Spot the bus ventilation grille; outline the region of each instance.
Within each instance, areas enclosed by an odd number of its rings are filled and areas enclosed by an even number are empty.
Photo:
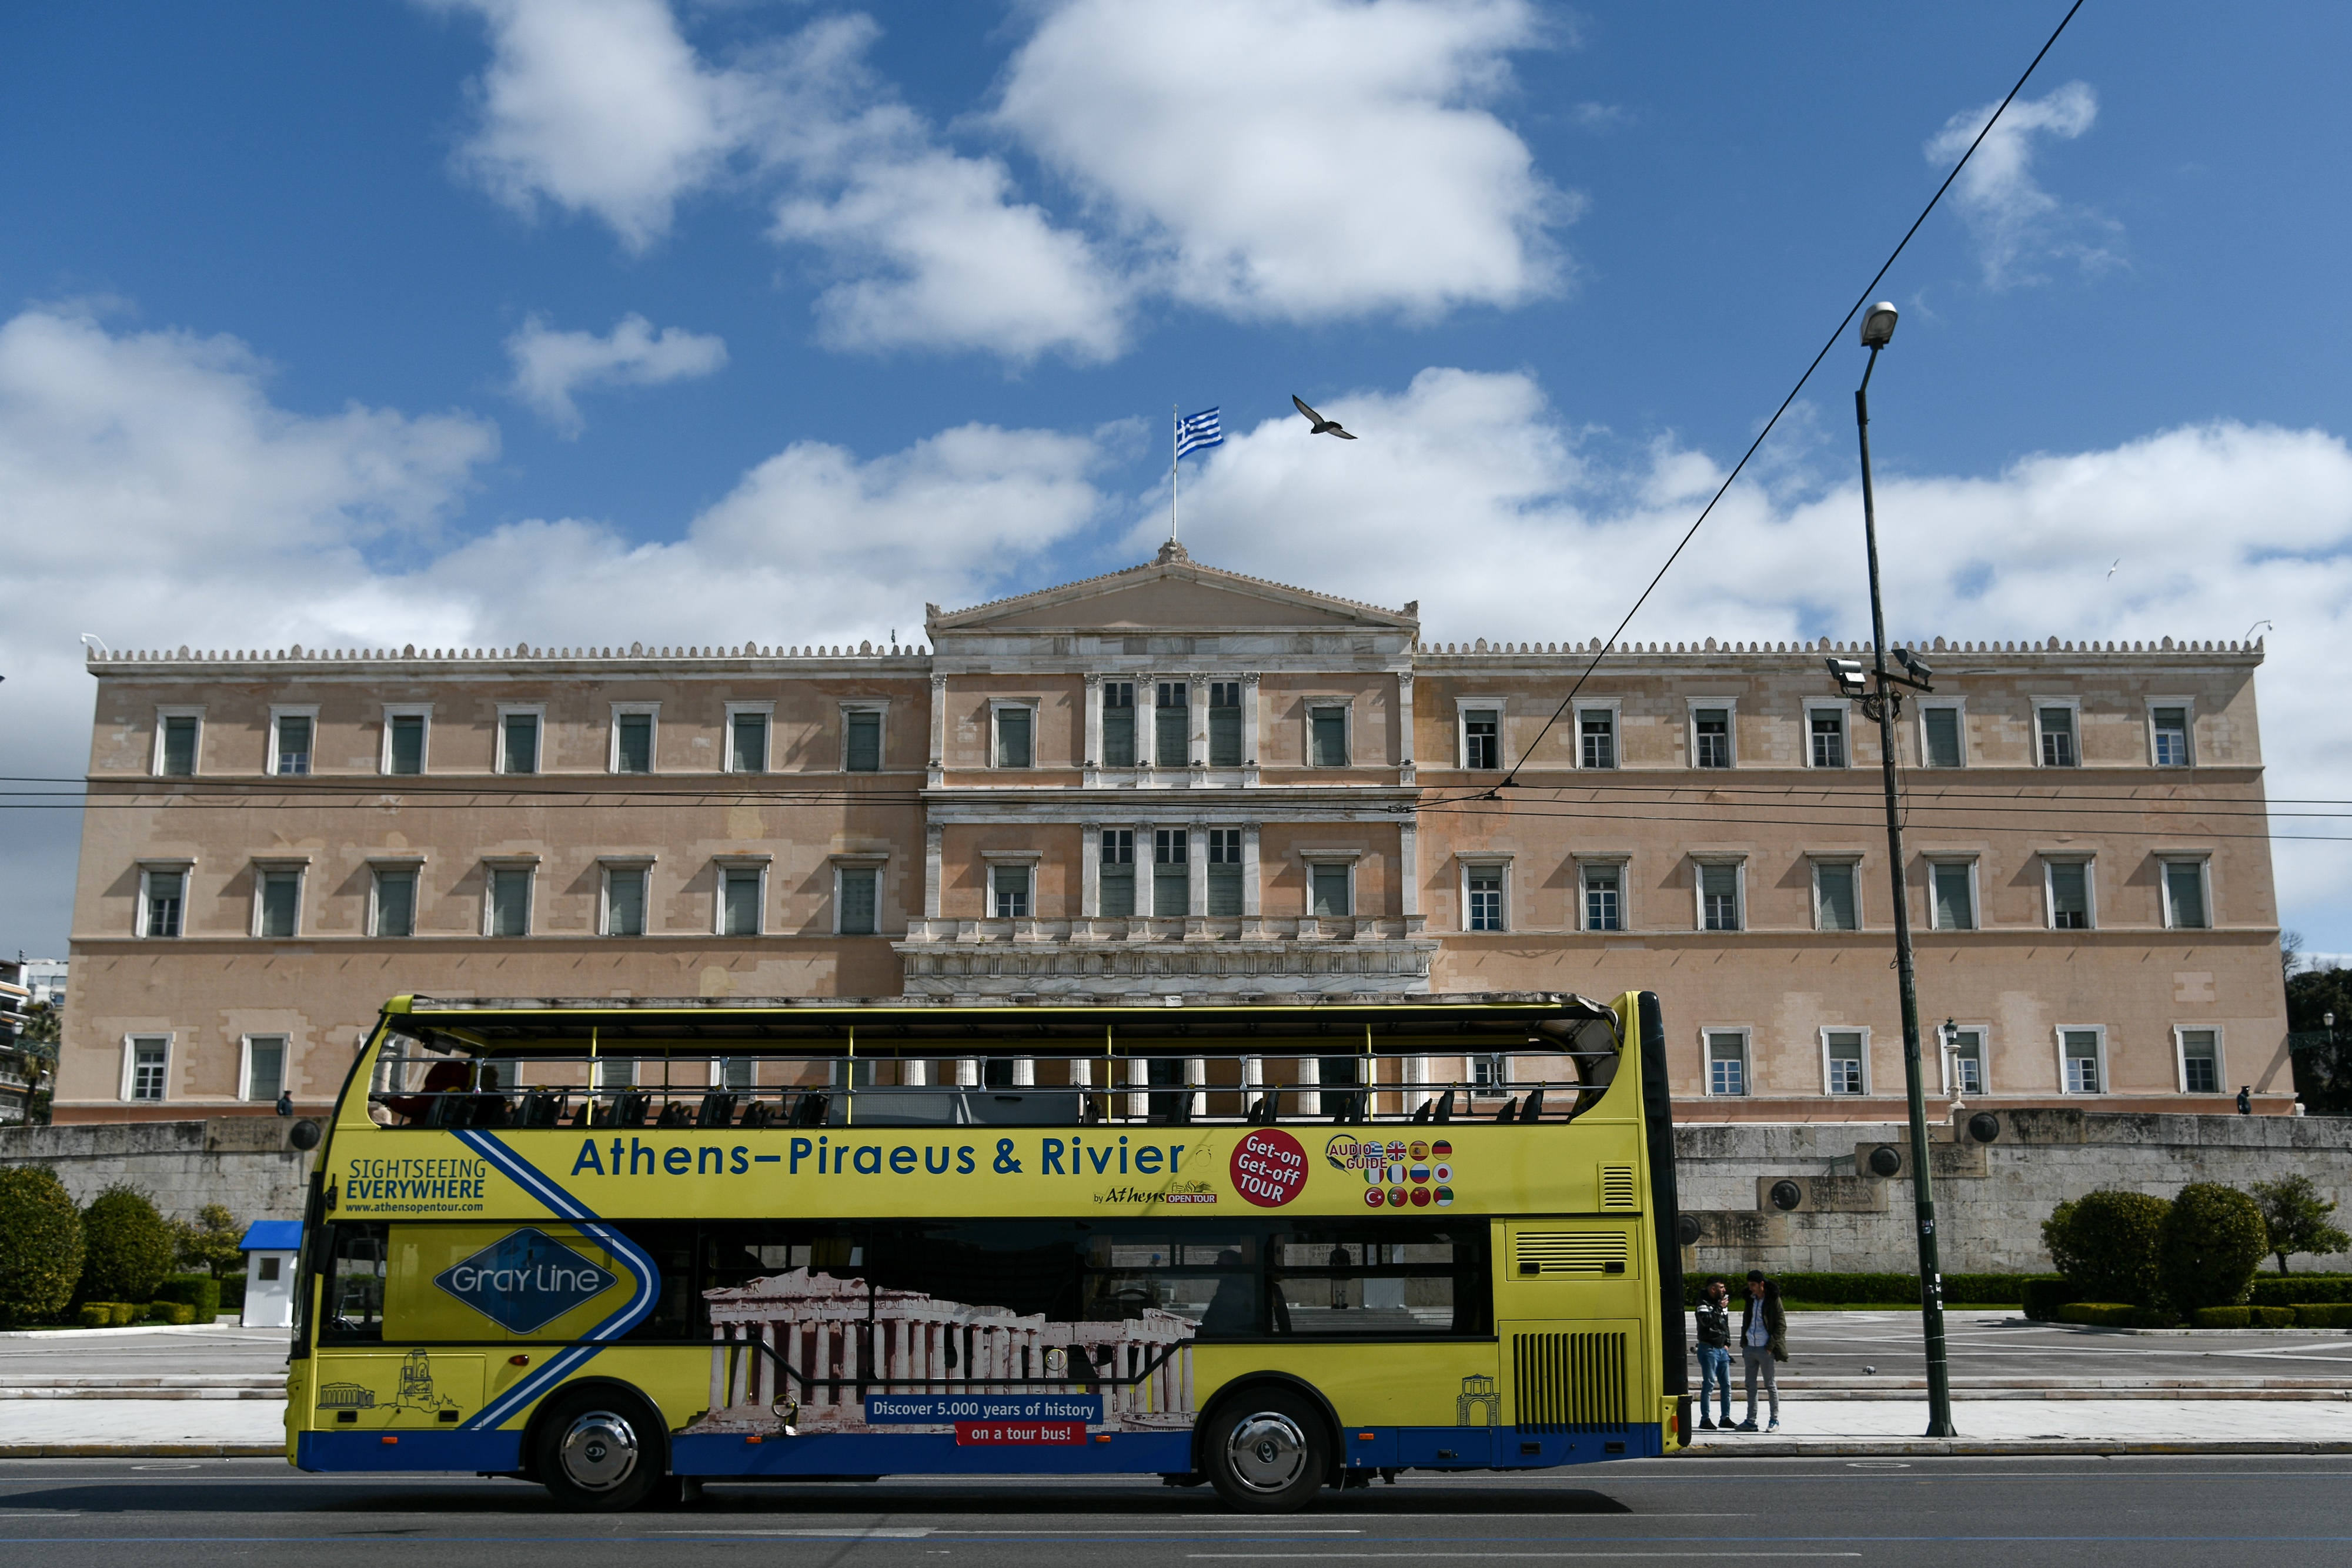
[[[1600,1175],[1601,1206],[1603,1210],[1635,1210],[1638,1207],[1634,1169],[1628,1166],[1602,1166]]]
[[[1522,1433],[1617,1433],[1626,1428],[1626,1335],[1622,1333],[1567,1333],[1515,1335],[1514,1423]]]
[[[1519,1232],[1514,1239],[1514,1260],[1518,1277],[1564,1275],[1623,1275],[1627,1270],[1630,1240],[1623,1233],[1585,1232]]]

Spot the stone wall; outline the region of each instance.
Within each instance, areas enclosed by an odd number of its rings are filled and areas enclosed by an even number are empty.
[[[108,1186],[122,1182],[145,1190],[167,1218],[194,1221],[200,1207],[215,1202],[228,1207],[241,1225],[262,1218],[299,1219],[312,1154],[290,1146],[291,1122],[275,1117],[235,1117],[167,1122],[0,1128],[0,1165],[44,1164],[53,1169],[75,1202],[85,1205]]]
[[[2242,1188],[2299,1171],[2352,1214],[2352,1118],[2104,1113],[2053,1107],[1999,1111],[1997,1135],[1979,1142],[1964,1127],[1931,1126],[1931,1156],[1944,1272],[2044,1271],[2052,1266],[2038,1228],[2056,1203],[2105,1186],[2169,1197],[2189,1182],[2212,1182]],[[1699,1221],[1701,1239],[1683,1254],[1686,1270],[1915,1271],[1917,1268],[1906,1127],[1899,1124],[1699,1124],[1676,1129],[1679,1193],[1685,1214]],[[1872,1174],[1871,1155],[1890,1145],[1905,1165],[1892,1180]],[[2352,1268],[2352,1255],[2294,1260],[2294,1268]],[[1785,1180],[1796,1186],[1797,1207],[1784,1210],[1774,1201],[1774,1188]]]

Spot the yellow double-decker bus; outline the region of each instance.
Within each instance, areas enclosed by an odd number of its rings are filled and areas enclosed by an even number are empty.
[[[575,1508],[609,1510],[688,1493],[698,1480],[923,1473],[1157,1474],[1265,1512],[1405,1469],[1526,1469],[1672,1452],[1686,1418],[1671,1121],[1656,998],[1631,992],[1607,1006],[1560,993],[1094,1006],[711,999],[392,1000],[353,1066],[313,1173],[288,1410],[288,1457],[303,1470],[450,1470],[527,1476]]]

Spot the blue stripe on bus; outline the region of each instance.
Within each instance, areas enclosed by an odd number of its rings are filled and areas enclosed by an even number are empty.
[[[521,1432],[469,1431],[407,1430],[394,1434],[352,1431],[302,1432],[296,1435],[295,1468],[306,1471],[408,1470],[509,1473],[520,1469]]]

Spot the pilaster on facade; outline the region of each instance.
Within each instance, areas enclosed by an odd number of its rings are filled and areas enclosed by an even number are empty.
[[[929,750],[927,770],[927,786],[935,789],[944,786],[947,727],[946,699],[947,676],[934,672],[929,678]]]
[[[925,861],[924,915],[927,921],[936,921],[940,917],[942,904],[944,823],[930,821],[925,826]]]
[[[1260,700],[1261,671],[1252,670],[1243,673],[1243,765],[1242,784],[1244,788],[1256,788],[1260,782],[1259,746],[1262,733]]]
[[[1414,747],[1413,676],[1410,670],[1401,670],[1396,674],[1399,736],[1399,783],[1401,787],[1415,787],[1417,777]]]
[[[1399,821],[1400,841],[1399,857],[1400,868],[1401,914],[1409,918],[1419,917],[1421,881],[1417,848],[1417,825],[1413,818],[1407,816]]]
[[[1083,685],[1085,708],[1082,760],[1082,787],[1092,789],[1101,787],[1103,742],[1102,692],[1104,676],[1096,671],[1085,674]]]

